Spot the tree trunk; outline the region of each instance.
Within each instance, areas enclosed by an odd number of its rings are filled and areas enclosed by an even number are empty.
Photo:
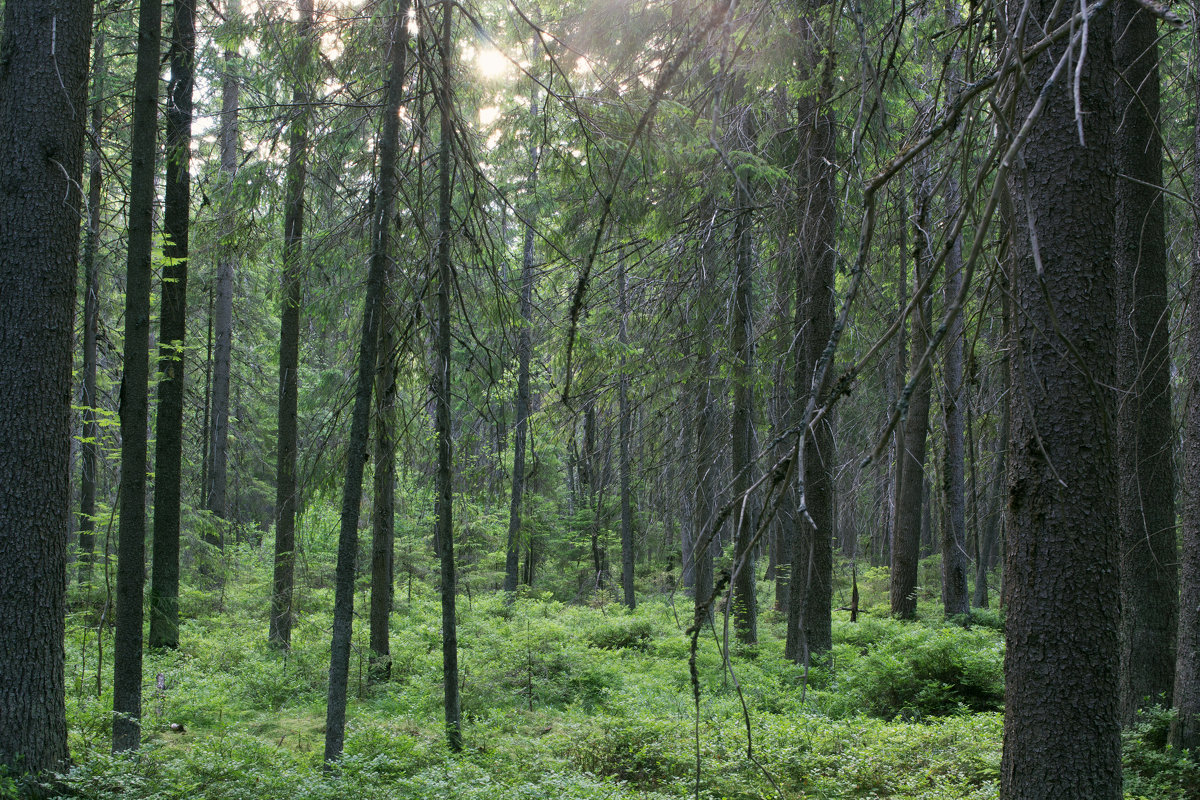
[[[941,541],[942,565],[942,597],[945,618],[966,617],[970,612],[967,570],[966,537],[964,441],[964,406],[966,402],[963,380],[963,323],[960,314],[952,322],[945,339],[943,413],[945,427],[946,445],[943,457],[942,486],[946,512]],[[944,304],[948,309],[955,303],[962,286],[961,239],[956,236],[945,262]],[[945,191],[947,213],[956,214],[959,201],[957,180],[953,176],[948,179]]]
[[[290,647],[294,574],[295,524],[297,505],[299,323],[303,292],[302,279],[303,232],[305,220],[304,198],[308,152],[309,78],[312,50],[313,0],[298,0],[299,18],[297,32],[299,45],[296,56],[293,96],[294,113],[289,134],[289,151],[285,182],[287,194],[285,202],[279,365],[278,443],[277,448],[274,567],[268,642],[285,649]]]
[[[64,692],[64,636],[67,536],[71,506],[70,475],[72,345],[85,118],[88,59],[92,29],[92,3],[72,0],[56,5],[26,0],[9,0],[4,4],[0,61],[0,259],[0,399],[6,434],[0,438],[0,654],[0,770],[16,778],[66,769],[68,755]]]
[[[1029,222],[1015,224],[1015,344],[1009,474],[1010,527],[1006,562],[1007,648],[1004,746],[1000,794],[1008,800],[1061,797],[1117,800],[1122,787],[1118,695],[1119,630],[1118,527],[1114,374],[1116,351],[1113,249],[1114,228],[1112,15],[1103,9],[1094,13],[1087,29],[1087,60],[1074,62],[1046,86],[1069,43],[1060,41],[1026,64],[1027,78],[1017,89],[1015,124],[1020,125],[1037,103],[1043,111],[1015,162],[1023,167],[1010,181],[1014,208],[1026,209]],[[1027,7],[1032,25],[1048,30],[1063,24],[1072,9],[1044,0],[1035,0]]]
[[[218,254],[215,308],[215,342],[212,396],[212,421],[208,494],[206,506],[215,516],[223,520],[229,518],[226,496],[227,492],[229,417],[232,346],[232,312],[236,238],[234,216],[237,212],[233,195],[233,183],[238,164],[239,142],[238,121],[240,89],[240,79],[234,66],[238,56],[237,43],[228,45],[224,53],[224,70],[222,74],[222,106],[220,132],[220,173],[225,193],[221,205],[224,240]],[[240,25],[240,0],[227,0],[226,25]],[[209,543],[221,548],[224,537],[209,534]],[[229,41],[236,42],[239,37],[231,36]]]
[[[1171,409],[1167,259],[1161,186],[1163,181],[1159,127],[1159,89],[1156,18],[1149,12],[1127,2],[1114,6],[1117,124],[1114,145],[1114,167],[1117,174],[1115,245],[1117,280],[1117,380],[1122,392],[1117,414],[1121,548],[1121,716],[1123,724],[1132,724],[1138,708],[1169,701],[1174,677],[1178,602],[1175,525],[1173,446],[1175,433]]]
[[[625,261],[622,257],[618,264],[619,312],[620,316],[618,337],[621,348],[619,363],[620,372],[618,389],[619,413],[619,463],[622,563],[622,579],[624,604],[630,609],[635,608],[633,530],[630,479],[631,466],[630,461],[631,413],[628,396],[629,381],[625,354],[628,348],[628,334],[627,327],[628,305],[626,281]]]
[[[713,461],[715,450],[712,438],[714,428],[712,404],[713,400],[710,382],[713,367],[708,337],[700,335],[693,382],[694,390],[694,449],[695,499],[693,503],[693,523],[694,535],[691,550],[684,556],[691,561],[694,569],[694,601],[697,611],[705,606],[704,619],[711,620],[713,611],[711,605],[714,588],[714,553],[717,549],[717,533],[710,530],[715,501],[713,487],[715,467]],[[701,318],[699,327],[707,324],[701,302]],[[700,290],[703,294],[707,290],[702,286]]]
[[[834,324],[834,293],[836,250],[836,127],[831,107],[833,56],[821,40],[823,29],[814,12],[801,20],[803,49],[814,73],[820,64],[821,80],[818,93],[805,95],[798,101],[798,119],[806,141],[802,151],[809,207],[802,234],[807,288],[806,337],[809,368],[813,371],[826,355]],[[810,432],[803,459],[804,494],[801,501],[811,522],[803,619],[808,655],[822,655],[832,647],[832,544],[835,534],[835,470],[834,417],[829,412]],[[818,409],[831,401],[822,386],[812,386]],[[825,374],[832,375],[832,362]]]
[[[161,6],[158,0],[145,0],[140,4],[131,150],[132,163],[129,188],[129,222],[125,319],[124,376],[122,381],[121,422],[122,448],[116,608],[116,631],[114,639],[114,691],[113,751],[136,750],[140,744],[141,691],[146,498],[150,296],[152,274],[151,253],[156,145],[158,70],[161,36]]]
[[[399,131],[399,114],[403,96],[403,53],[407,40],[408,0],[398,0],[388,37],[390,61],[379,142],[379,175],[372,229],[372,248],[364,306],[351,434],[347,450],[336,574],[335,602],[331,649],[324,758],[326,762],[338,759],[343,752],[356,567],[358,525],[364,465],[367,455],[369,420],[380,327],[381,299],[387,266],[387,231],[393,215],[396,189],[396,169]]]
[[[373,682],[387,681],[391,672],[389,623],[393,605],[393,562],[395,531],[396,438],[395,434],[396,414],[396,323],[395,272],[393,260],[385,255],[387,271],[383,281],[381,304],[381,324],[376,382],[375,451],[374,457],[370,608],[369,615],[371,661],[370,678]],[[386,232],[376,246],[384,246],[390,255],[390,237]]]
[[[517,346],[518,368],[518,381],[515,406],[513,466],[509,521],[506,549],[506,562],[504,591],[511,594],[517,587],[520,547],[521,512],[525,486],[525,456],[530,400],[529,372],[532,349],[531,341],[534,244],[534,231],[532,223],[537,207],[536,197],[540,152],[536,145],[530,145],[530,174],[527,186],[528,196],[523,240],[520,307],[521,321]],[[530,115],[535,124],[538,118],[538,94],[534,82],[530,100]]]
[[[1170,730],[1170,743],[1177,748],[1196,751],[1200,746],[1200,303],[1192,302],[1187,305],[1187,359],[1186,424],[1183,460],[1183,489],[1180,606],[1175,679],[1172,698],[1177,714]],[[1192,179],[1192,230],[1191,277],[1193,286],[1200,286],[1200,102],[1197,103],[1192,145],[1193,166]],[[1194,102],[1200,101],[1200,78],[1194,75],[1191,89]],[[1200,37],[1194,37],[1194,57],[1200,56]]]
[[[438,238],[437,242],[438,296],[436,403],[438,458],[437,481],[437,537],[440,548],[444,714],[448,746],[453,753],[462,750],[456,620],[456,574],[454,557],[452,516],[451,387],[450,375],[451,361],[450,308],[451,280],[452,196],[451,187],[453,120],[451,81],[451,33],[452,7],[448,4],[443,7],[438,95],[440,119]]]
[[[96,266],[96,254],[99,242],[103,175],[101,146],[104,112],[104,87],[106,72],[104,28],[102,19],[96,33],[92,61],[91,124],[88,193],[88,217],[83,250],[84,285],[83,356],[83,439],[81,449],[81,461],[78,582],[82,588],[90,584],[94,551],[95,503],[100,430],[96,411],[99,399],[97,393],[97,342],[99,307],[99,278]]]
[[[169,58],[172,75],[167,87],[166,124],[166,171],[164,213],[165,234],[159,346],[159,398],[156,422],[153,553],[148,644],[150,648],[174,648],[178,646],[179,550],[182,471],[182,437],[186,319],[186,296],[189,244],[190,196],[190,160],[195,37],[195,0],[175,0]]]
[[[921,541],[925,457],[931,385],[931,364],[920,362],[928,346],[930,317],[932,313],[931,296],[927,291],[917,302],[912,321],[912,393],[907,396],[902,392],[899,402],[905,419],[901,474],[896,502],[897,509],[891,560],[890,593],[891,611],[896,617],[907,619],[915,618],[917,603],[918,564]],[[920,286],[929,269],[929,247],[926,236],[929,201],[927,161],[923,159],[914,182],[916,197],[915,243],[916,285]]]
[[[737,208],[734,228],[735,268],[731,340],[733,399],[731,441],[732,496],[736,505],[733,512],[734,552],[732,591],[734,626],[738,640],[746,644],[757,643],[757,615],[755,554],[750,542],[756,530],[753,502],[747,491],[752,484],[753,454],[754,355],[752,278],[753,260],[751,229],[752,197],[743,177],[737,177]]]

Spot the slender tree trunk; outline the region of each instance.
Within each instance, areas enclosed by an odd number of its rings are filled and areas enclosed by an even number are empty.
[[[376,382],[375,449],[373,484],[373,501],[370,610],[369,615],[371,660],[370,679],[375,682],[387,681],[391,670],[389,623],[393,605],[393,562],[395,531],[396,435],[396,369],[396,300],[394,291],[395,271],[393,259],[387,256],[381,303],[381,324]],[[387,247],[390,237],[385,234],[382,245]]]
[[[199,505],[204,505],[207,495],[209,458],[210,454],[211,434],[210,425],[212,368],[213,354],[213,333],[214,291],[211,283],[208,288],[208,299],[203,401],[201,447],[202,453],[201,464],[200,500]]]
[[[628,397],[629,383],[625,353],[628,348],[628,334],[627,327],[628,305],[625,264],[623,257],[618,264],[619,312],[620,316],[618,337],[622,352],[619,365],[620,374],[618,387],[619,415],[619,464],[623,597],[625,605],[632,610],[635,606],[633,529],[630,478],[631,465],[630,461],[631,411]]]
[[[931,385],[931,365],[920,363],[928,346],[929,325],[932,309],[930,293],[926,293],[917,303],[912,322],[913,391],[909,397],[902,393],[899,401],[903,410],[906,406],[903,447],[901,458],[903,463],[897,498],[896,526],[893,538],[890,596],[892,614],[900,618],[915,618],[918,563],[921,540],[925,457]],[[914,183],[917,194],[915,236],[916,268],[915,283],[919,286],[928,272],[929,248],[926,235],[929,203],[928,178],[924,160]]]
[[[295,64],[296,84],[293,88],[294,117],[291,122],[286,182],[280,340],[276,512],[273,584],[268,641],[285,649],[290,648],[294,571],[295,521],[297,503],[299,325],[303,291],[302,262],[305,213],[304,198],[308,152],[309,74],[312,52],[313,0],[298,0],[299,18],[297,33],[299,41]]]
[[[1170,730],[1170,741],[1177,749],[1200,750],[1200,303],[1192,301],[1187,307],[1187,361],[1186,422],[1183,463],[1181,575],[1176,668],[1172,700],[1177,713]],[[1200,286],[1200,76],[1194,73],[1191,89],[1196,108],[1192,145],[1193,166],[1192,179],[1192,228],[1191,277],[1193,286]],[[1200,57],[1200,37],[1194,37],[1194,57]]]
[[[150,298],[152,272],[151,255],[156,143],[158,72],[161,38],[161,5],[159,0],[143,0],[139,12],[137,60],[135,75],[129,199],[129,220],[125,323],[124,370],[121,393],[121,426],[122,445],[115,638],[114,643],[114,690],[113,751],[137,750],[140,745],[140,734],[145,553]]]
[[[714,589],[714,553],[718,548],[716,531],[710,531],[715,502],[713,487],[715,468],[713,459],[716,454],[712,438],[714,428],[711,385],[712,361],[708,338],[700,335],[694,377],[694,451],[695,491],[693,527],[695,532],[692,549],[686,556],[693,564],[695,577],[694,600],[697,610],[711,602]],[[713,608],[708,604],[704,619],[712,619]],[[707,323],[702,309],[699,328]],[[702,294],[707,289],[701,287]]]
[[[231,374],[233,281],[236,265],[233,216],[238,210],[232,194],[233,183],[238,164],[239,146],[238,120],[240,100],[240,78],[234,65],[238,57],[238,36],[231,34],[223,57],[225,66],[222,76],[222,106],[220,132],[220,172],[226,195],[222,200],[221,210],[226,239],[218,253],[215,310],[215,343],[212,394],[212,422],[207,507],[218,519],[228,519],[227,490],[230,387]],[[227,0],[226,25],[240,25],[240,0]],[[210,544],[222,546],[223,536],[210,537]]]
[[[179,550],[182,477],[184,366],[190,207],[190,159],[195,38],[195,0],[175,0],[169,58],[172,75],[167,87],[166,126],[166,177],[164,211],[165,235],[159,346],[159,400],[156,421],[153,556],[148,644],[151,648],[174,648],[178,646]]]
[[[88,60],[92,31],[92,2],[69,0],[57,5],[27,0],[9,0],[4,4],[0,58],[0,309],[0,397],[5,432],[0,445],[0,667],[0,770],[19,781],[18,792],[26,788],[21,777],[66,769],[68,757],[64,691],[64,647],[67,537],[71,512],[70,474],[72,342],[79,232]]]
[[[1175,526],[1174,427],[1171,409],[1167,259],[1161,186],[1163,181],[1159,127],[1159,87],[1156,19],[1150,12],[1127,2],[1114,5],[1117,127],[1114,144],[1114,167],[1117,174],[1115,248],[1117,280],[1118,385],[1122,390],[1117,419],[1121,547],[1121,722],[1132,725],[1137,710],[1149,704],[1169,703],[1174,677],[1178,599]]]
[[[734,626],[738,641],[749,644],[757,642],[757,613],[755,553],[750,543],[756,529],[753,503],[747,492],[752,483],[753,453],[754,359],[751,214],[752,198],[744,179],[739,178],[737,187],[738,207],[734,230],[735,262],[733,312],[730,348],[733,356],[732,380],[733,390],[731,470],[733,477],[731,484],[736,507],[733,513],[734,541],[734,557],[732,587]]]
[[[97,392],[97,342],[99,307],[99,279],[96,261],[100,230],[103,173],[102,168],[101,138],[103,126],[104,89],[106,72],[104,28],[102,19],[96,33],[92,61],[91,124],[88,193],[88,218],[83,250],[84,285],[83,358],[83,440],[81,450],[81,462],[78,583],[86,587],[91,581],[94,550],[95,504],[100,432],[96,410],[99,400]]]
[[[1035,107],[1044,109],[1022,147],[1010,185],[1015,209],[1025,209],[1029,223],[1015,225],[1015,343],[1009,475],[1010,526],[1006,563],[1006,681],[1004,747],[1001,768],[1001,796],[1009,800],[1061,797],[1117,800],[1122,793],[1118,690],[1119,636],[1118,524],[1114,380],[1116,363],[1114,229],[1112,15],[1105,9],[1093,12],[1087,32],[1087,59],[1053,73],[1069,44],[1061,40],[1026,64],[1027,79],[1017,87],[1015,124],[1019,127]],[[1031,0],[1029,26],[1048,30],[1063,24],[1073,9],[1045,0]],[[1017,25],[1016,11],[1009,18],[1010,31]]]
[[[534,232],[532,224],[537,205],[536,198],[540,153],[537,145],[530,145],[531,166],[527,190],[529,195],[524,230],[522,259],[520,308],[521,320],[517,346],[518,368],[518,382],[515,403],[515,418],[512,484],[506,554],[504,592],[511,593],[516,590],[520,548],[521,513],[525,486],[525,456],[530,400],[530,388],[529,373],[532,348],[531,340],[534,245]],[[534,82],[530,100],[530,115],[535,124],[539,115],[537,90]]]
[[[387,267],[387,232],[394,210],[400,108],[402,103],[404,58],[401,54],[407,42],[408,0],[398,0],[389,33],[389,69],[379,142],[379,177],[372,231],[372,246],[358,359],[358,372],[350,438],[348,446],[340,525],[328,694],[324,758],[328,762],[339,758],[343,752],[356,567],[358,525],[364,465],[367,455],[370,411],[379,336],[383,285]]]
[[[452,205],[451,187],[453,119],[451,80],[451,34],[452,6],[443,5],[438,96],[440,119],[439,180],[439,233],[437,243],[438,303],[436,401],[438,457],[437,482],[437,537],[440,547],[444,713],[448,746],[453,753],[462,750],[461,712],[460,708],[456,616],[456,575],[453,544],[452,503],[452,471],[450,390],[451,347],[450,324]]]
[[[963,328],[961,314],[952,323],[945,338],[943,412],[946,442],[943,461],[942,486],[946,512],[941,541],[942,565],[942,595],[945,618],[966,617],[970,612],[967,572],[964,443],[964,406],[966,402],[963,380]],[[961,239],[955,237],[945,264],[944,302],[947,309],[955,302],[962,286]],[[957,178],[952,177],[947,181],[945,196],[948,213],[955,214],[959,202]]]

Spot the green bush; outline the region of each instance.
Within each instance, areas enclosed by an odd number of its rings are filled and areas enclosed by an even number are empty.
[[[1135,724],[1122,732],[1125,794],[1127,798],[1163,800],[1200,800],[1200,766],[1194,754],[1184,753],[1170,747],[1167,743],[1168,730],[1175,715],[1175,711],[1156,707],[1141,712]]]
[[[835,677],[827,693],[829,712],[839,716],[865,713],[884,719],[899,717],[910,720],[969,712],[1000,710],[1003,702],[1003,645],[993,632],[981,629],[965,629],[955,626],[932,628],[920,625],[878,621],[875,630],[862,631],[875,642],[867,646],[845,643],[835,649]]]

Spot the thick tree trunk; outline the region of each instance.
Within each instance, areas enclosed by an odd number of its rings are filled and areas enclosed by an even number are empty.
[[[99,281],[96,260],[100,231],[103,172],[102,167],[101,138],[104,114],[104,89],[106,72],[104,28],[102,19],[96,33],[92,61],[91,123],[88,192],[88,217],[83,250],[84,287],[83,322],[82,403],[84,407],[81,456],[78,583],[86,587],[91,580],[95,541],[95,502],[100,433],[97,412],[97,342],[99,307]]]
[[[921,541],[925,457],[931,386],[931,364],[921,362],[928,345],[930,320],[932,309],[930,293],[926,292],[917,302],[912,321],[912,394],[906,398],[902,392],[900,402],[903,407],[907,402],[904,427],[901,474],[896,502],[896,524],[893,536],[890,595],[892,615],[908,619],[916,617],[918,564]],[[929,204],[928,176],[922,166],[915,181],[916,201],[915,241],[916,285],[920,286],[928,271],[929,251],[926,235]]]
[[[1117,380],[1122,392],[1117,414],[1121,548],[1121,716],[1123,724],[1132,724],[1137,710],[1149,704],[1170,703],[1175,666],[1177,599],[1173,446],[1175,433],[1171,410],[1167,258],[1164,229],[1162,149],[1159,127],[1159,89],[1156,18],[1130,2],[1114,5],[1115,100],[1118,113],[1114,147],[1114,168],[1117,174],[1116,191],[1115,253],[1117,277]]]
[[[1182,394],[1187,399],[1184,457],[1180,594],[1176,668],[1172,699],[1177,714],[1170,730],[1170,741],[1176,747],[1195,751],[1200,748],[1200,303],[1192,302],[1188,306],[1187,364],[1186,375],[1189,389]],[[1200,286],[1200,104],[1198,102],[1193,137],[1191,277],[1193,286]],[[1200,78],[1195,78],[1191,88],[1194,101],[1200,100]],[[1194,55],[1200,57],[1200,37],[1194,37]]]
[[[1007,645],[1004,747],[1000,794],[1008,800],[1063,797],[1117,800],[1122,786],[1118,694],[1119,632],[1118,527],[1114,371],[1116,361],[1113,232],[1114,228],[1112,15],[1103,9],[1093,14],[1087,30],[1087,58],[1059,71],[1054,84],[1046,86],[1069,43],[1062,40],[1026,64],[1027,78],[1017,89],[1015,123],[1020,125],[1037,103],[1044,109],[1015,162],[1024,166],[1010,180],[1014,208],[1027,210],[1029,224],[1016,224],[1014,294],[1017,303],[1009,475],[1010,526],[1006,564]],[[1045,0],[1029,3],[1030,26],[1061,26],[1073,9]]]
[[[829,99],[832,95],[832,53],[822,53],[821,29],[814,16],[802,20],[805,51],[815,73],[818,63],[822,74],[819,93],[802,97],[798,104],[798,118],[806,140],[803,150],[809,208],[801,238],[804,243],[807,284],[807,352],[811,371],[826,357],[834,323],[834,293],[836,250],[836,131]],[[835,470],[834,416],[829,412],[810,432],[803,463],[804,496],[801,501],[813,526],[805,573],[807,590],[804,605],[805,640],[810,655],[822,655],[832,647],[832,543],[835,536]],[[813,385],[818,409],[830,401],[823,388]]]
[[[373,242],[364,305],[362,332],[359,347],[356,390],[347,455],[340,524],[328,693],[324,758],[328,762],[339,758],[343,752],[358,539],[357,535],[364,465],[367,457],[370,413],[381,318],[381,300],[387,260],[386,239],[395,203],[399,116],[403,93],[403,51],[407,41],[408,0],[398,0],[388,39],[390,60],[379,142],[379,175],[372,229]]]
[[[438,452],[437,485],[437,538],[440,549],[444,715],[448,747],[453,753],[462,750],[461,714],[459,690],[456,613],[456,571],[454,558],[452,514],[451,390],[450,371],[451,367],[450,302],[452,274],[451,251],[453,223],[451,186],[453,122],[451,79],[451,35],[452,5],[446,4],[443,8],[438,95],[440,118],[437,265],[438,307],[436,399],[436,429]]]
[[[237,44],[231,44],[224,52],[224,70],[222,76],[222,106],[220,132],[220,173],[226,194],[220,206],[227,240],[218,253],[215,310],[215,343],[212,394],[212,419],[209,479],[206,507],[218,518],[228,520],[227,495],[228,453],[232,343],[232,320],[233,286],[236,263],[232,230],[235,226],[232,217],[237,211],[232,194],[232,186],[238,164],[239,144],[238,119],[240,100],[240,78],[234,66],[238,57]],[[237,25],[240,21],[240,0],[227,0],[226,16],[228,25]],[[209,536],[209,542],[222,547],[223,536]]]
[[[158,0],[145,0],[140,4],[132,134],[125,325],[124,370],[122,385],[121,424],[122,448],[116,608],[116,630],[114,640],[114,700],[113,751],[135,750],[140,746],[140,736],[145,548],[150,298],[152,273],[151,258],[157,115],[158,70],[161,38],[161,6]]]
[[[309,93],[307,82],[312,53],[313,0],[297,0],[300,16],[297,33],[300,43],[296,58],[296,84],[293,90],[294,117],[291,123],[286,181],[280,341],[276,513],[273,583],[268,641],[285,649],[290,647],[294,572],[295,520],[297,505],[299,323],[302,300],[302,258],[305,215],[304,198],[309,141],[308,136]]]
[[[525,455],[530,403],[530,386],[529,373],[532,350],[532,308],[534,245],[534,231],[532,223],[537,206],[536,197],[540,152],[537,146],[530,146],[531,167],[527,190],[529,194],[523,233],[520,309],[521,321],[517,346],[518,368],[518,381],[515,404],[513,467],[508,532],[506,546],[506,562],[504,591],[510,593],[516,590],[519,564],[521,516],[525,485]],[[535,82],[530,99],[530,116],[535,123],[538,118],[538,99]]]
[[[631,412],[628,396],[629,382],[625,353],[628,347],[628,334],[627,327],[628,305],[625,264],[623,257],[618,264],[619,315],[619,341],[622,353],[619,360],[619,466],[622,562],[622,579],[624,604],[631,610],[636,606],[634,587],[634,559],[632,509],[630,478],[631,466],[630,460]]]
[[[9,0],[4,4],[0,61],[0,251],[0,400],[6,433],[0,441],[0,665],[0,769],[15,777],[65,769],[68,755],[64,692],[64,635],[67,534],[70,514],[71,370],[81,180],[92,3],[71,0],[55,5],[27,0]]]
[[[195,0],[175,0],[169,58],[172,75],[167,87],[166,124],[166,172],[164,214],[165,235],[159,346],[159,398],[156,422],[153,555],[148,644],[151,648],[174,648],[178,646],[179,551],[182,473],[184,366],[190,207],[190,159],[195,41]]]

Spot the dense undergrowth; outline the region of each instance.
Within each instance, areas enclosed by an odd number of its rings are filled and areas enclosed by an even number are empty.
[[[521,799],[586,800],[696,796],[698,746],[700,798],[910,798],[968,800],[998,797],[1003,698],[1001,618],[985,611],[969,627],[941,624],[932,602],[925,621],[906,624],[887,619],[878,574],[864,576],[865,612],[854,625],[839,611],[829,660],[805,671],[782,658],[783,617],[772,610],[762,614],[759,646],[735,648],[731,672],[723,668],[718,643],[720,624],[700,638],[701,701],[697,717],[688,671],[690,599],[654,592],[651,577],[634,614],[600,596],[578,604],[530,593],[508,606],[498,593],[464,595],[459,610],[465,751],[452,756],[442,742],[439,610],[435,593],[420,580],[398,593],[393,623],[391,680],[374,686],[368,684],[365,618],[356,627],[345,757],[330,770],[321,765],[332,595],[329,587],[305,590],[290,654],[266,647],[267,564],[250,553],[219,592],[188,593],[179,651],[146,654],[142,751],[134,756],[110,755],[110,643],[105,640],[98,695],[95,608],[79,603],[68,632],[68,710],[73,767],[55,790],[63,796],[94,798],[288,798]],[[1200,766],[1164,747],[1167,716],[1156,713],[1126,735],[1126,795],[1131,798],[1200,798]]]

